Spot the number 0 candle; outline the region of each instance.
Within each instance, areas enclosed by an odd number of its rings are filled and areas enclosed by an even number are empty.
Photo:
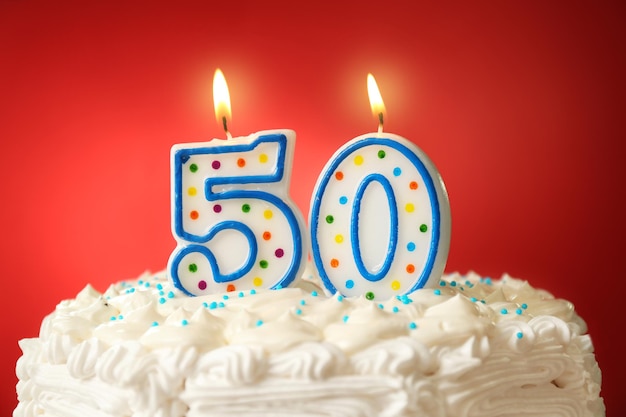
[[[450,238],[450,208],[445,186],[434,164],[423,151],[410,141],[397,135],[383,132],[385,108],[374,78],[368,73],[368,92],[373,113],[379,120],[379,132],[366,134],[352,139],[335,152],[322,171],[317,181],[311,202],[310,229],[314,264],[327,289],[331,292],[382,300],[407,294],[417,289],[438,282],[443,272],[448,254]]]
[[[230,102],[227,85],[219,69],[214,79],[214,93],[216,117],[226,132],[227,140],[214,139],[208,142],[177,144],[171,149],[172,230],[177,246],[170,257],[168,271],[175,286],[187,294],[192,295],[259,288],[279,288],[287,285],[302,272],[306,252],[302,217],[288,194],[295,140],[295,133],[290,130],[271,130],[258,132],[249,136],[232,138],[228,128],[230,113]]]

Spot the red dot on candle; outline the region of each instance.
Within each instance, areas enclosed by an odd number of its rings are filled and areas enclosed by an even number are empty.
[[[415,272],[415,266],[412,264],[408,264],[406,267],[406,271],[409,273],[411,273]]]
[[[206,281],[202,280],[198,282],[198,288],[201,290],[205,290],[207,286],[207,285]]]
[[[198,219],[199,215],[198,211],[194,210],[190,212],[190,215],[189,213],[191,219],[194,220]]]
[[[335,173],[335,178],[339,181],[341,181],[344,177],[344,176],[343,172],[339,171]]]
[[[222,206],[218,204],[217,204],[213,206],[213,209],[215,213],[220,213],[222,210]]]
[[[220,168],[221,166],[221,162],[216,160],[212,162],[212,168],[216,170]]]
[[[246,163],[245,159],[241,158],[240,157],[237,161],[238,168],[239,167],[243,167],[247,164]]]
[[[339,266],[339,261],[337,259],[333,258],[332,260],[331,258],[330,265],[331,267],[336,268]]]
[[[236,290],[235,286],[233,284],[229,284],[227,287],[227,292],[232,292]]]
[[[410,181],[409,187],[411,190],[415,190],[419,187],[418,186],[417,182],[413,181],[411,183]]]
[[[270,240],[271,238],[271,233],[269,231],[265,231],[263,234],[263,239],[266,240]]]
[[[284,256],[284,250],[280,248],[277,248],[275,252],[275,256],[278,258],[280,258]]]

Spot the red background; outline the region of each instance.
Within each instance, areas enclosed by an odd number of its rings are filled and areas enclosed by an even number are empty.
[[[623,331],[622,288],[624,237],[624,190],[625,12],[623,3],[552,1],[445,3],[403,1],[318,2],[233,0],[221,2],[41,2],[0,0],[0,92],[1,256],[3,272],[1,333],[5,352],[0,361],[0,415],[9,415],[16,404],[14,364],[19,355],[17,339],[35,336],[42,318],[62,299],[72,297],[89,282],[101,291],[113,282],[164,268],[174,244],[169,225],[169,149],[173,143],[224,137],[212,114],[210,81],[216,67],[222,68],[230,85],[234,136],[272,128],[293,128],[298,134],[291,194],[306,216],[315,179],[330,155],[345,141],[377,128],[367,102],[366,73],[375,74],[388,110],[386,129],[415,141],[435,161],[448,187],[453,218],[452,242],[447,271],[475,272],[496,277],[507,271],[572,302],[588,323],[604,378],[603,391],[609,416],[625,413],[623,348],[614,340]]]

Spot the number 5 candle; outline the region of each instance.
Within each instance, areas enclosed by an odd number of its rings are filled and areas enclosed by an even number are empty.
[[[314,264],[327,289],[348,296],[364,295],[368,299],[385,299],[410,293],[416,289],[437,283],[443,272],[449,249],[451,220],[449,203],[445,186],[435,166],[425,153],[410,141],[397,135],[383,132],[384,105],[374,78],[368,73],[368,91],[373,112],[379,120],[379,132],[366,134],[350,140],[331,157],[318,178],[313,194],[309,219]]]
[[[290,199],[288,193],[296,133],[290,130],[271,130],[259,132],[246,137],[231,138],[227,123],[230,116],[230,102],[227,86],[222,74],[218,69],[214,79],[214,93],[216,117],[223,126],[228,139],[174,145],[171,150],[172,230],[177,246],[169,258],[168,271],[175,286],[187,294],[192,295],[258,288],[279,288],[287,285],[302,272],[306,251],[302,216]]]

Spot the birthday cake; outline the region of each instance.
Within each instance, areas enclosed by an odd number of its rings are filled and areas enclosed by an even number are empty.
[[[605,416],[600,390],[600,374],[586,326],[570,303],[508,275],[494,281],[471,273],[445,275],[436,286],[382,301],[328,294],[310,274],[287,288],[235,291],[190,298],[174,286],[164,273],[146,274],[138,279],[116,283],[101,294],[89,285],[72,300],[63,301],[43,320],[39,337],[19,341],[23,354],[17,364],[19,403],[12,416],[114,417],[129,416],[163,417],[254,416],[394,416]]]

